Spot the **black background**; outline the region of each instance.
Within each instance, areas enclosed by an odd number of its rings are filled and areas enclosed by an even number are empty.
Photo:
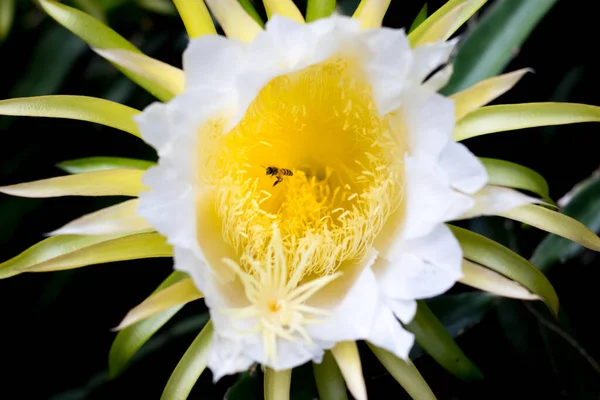
[[[110,331],[130,308],[147,296],[171,270],[169,258],[108,264],[55,273],[20,275],[0,282],[0,399],[158,399],[169,375],[203,323],[206,311],[201,301],[187,306],[156,337],[121,377],[109,382],[106,376],[108,352],[115,334]],[[420,357],[416,363],[439,399],[557,398],[600,399],[600,371],[595,371],[575,347],[580,345],[591,358],[600,359],[598,316],[599,263],[596,255],[586,251],[579,259],[553,268],[550,274],[570,323],[567,339],[541,325],[529,308],[516,301],[504,301],[458,339],[459,344],[487,376],[483,382],[465,383],[452,377],[428,357]],[[140,109],[151,103],[152,97],[130,83],[73,36],[25,0],[18,5],[17,21],[7,41],[0,45],[0,98],[49,94],[76,94],[109,98]],[[497,103],[563,101],[600,105],[597,18],[591,2],[559,0],[519,50],[507,70],[529,67],[535,69]],[[64,174],[54,165],[61,161],[88,156],[107,155],[155,159],[153,151],[131,135],[105,127],[77,121],[0,117],[0,186]],[[466,144],[479,156],[502,158],[533,168],[547,178],[555,201],[599,167],[599,124],[582,124],[500,133],[470,140]],[[7,260],[43,238],[43,233],[52,231],[75,217],[121,200],[108,198],[23,199],[0,195],[0,260]],[[179,19],[150,13],[127,3],[108,15],[112,27],[152,56],[178,66],[187,40]],[[367,350],[361,354],[371,398],[403,398],[404,392]],[[512,246],[527,258],[544,234],[490,218],[482,222],[502,233],[509,232]],[[394,1],[383,23],[393,27],[409,26],[422,4],[420,0]],[[209,371],[203,374],[190,398],[220,399],[236,377],[225,378],[213,387]],[[294,385],[303,387],[294,397],[310,399],[314,394],[308,366],[294,373]],[[262,398],[259,379],[255,393],[247,392],[248,398]],[[430,10],[439,7],[444,1],[429,1]],[[541,306],[532,308],[545,315]]]

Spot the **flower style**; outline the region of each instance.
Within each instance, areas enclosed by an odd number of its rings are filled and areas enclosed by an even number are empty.
[[[233,0],[207,0],[207,4],[229,37],[216,36],[203,2],[175,2],[192,39],[183,57],[183,72],[142,55],[118,35],[104,43],[68,23],[65,17],[81,13],[49,0],[40,1],[48,13],[87,40],[96,51],[164,101],[149,105],[142,113],[103,100],[48,97],[0,101],[0,114],[44,115],[50,104],[55,116],[95,121],[139,135],[158,151],[158,164],[148,169],[133,164],[0,188],[3,193],[34,197],[122,194],[139,197],[71,222],[21,256],[0,265],[1,278],[27,271],[50,271],[124,259],[173,255],[175,269],[185,274],[172,276],[157,292],[131,311],[118,328],[125,333],[177,306],[204,296],[212,319],[195,343],[203,362],[195,377],[208,365],[215,380],[260,364],[266,368],[266,393],[274,398],[283,398],[291,369],[311,360],[319,365],[330,349],[354,397],[367,398],[355,341],[365,340],[388,369],[406,368],[412,379],[423,379],[407,360],[415,336],[405,328],[417,311],[417,300],[441,295],[458,281],[505,296],[544,300],[555,313],[558,305],[553,287],[531,264],[515,255],[514,266],[478,255],[510,252],[472,233],[445,223],[481,215],[503,215],[572,239],[600,251],[600,239],[576,221],[548,209],[553,204],[535,187],[513,186],[538,193],[543,199],[527,196],[494,176],[496,169],[511,170],[509,164],[477,159],[459,140],[487,133],[541,125],[599,120],[598,108],[582,105],[523,104],[510,109],[479,108],[511,88],[527,71],[523,70],[489,79],[448,98],[438,93],[453,73],[449,60],[458,42],[448,39],[485,1],[451,1],[407,37],[404,31],[380,27],[389,1],[363,1],[353,18],[333,14],[307,24],[290,1],[264,1],[271,17],[264,30]],[[543,120],[549,107],[559,107],[565,117]],[[175,372],[165,393],[180,383]],[[529,118],[511,119],[518,112],[531,114]],[[167,321],[168,315],[146,338]]]

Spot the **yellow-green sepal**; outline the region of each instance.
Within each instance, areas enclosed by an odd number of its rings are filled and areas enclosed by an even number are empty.
[[[66,172],[73,174],[124,168],[129,169],[147,170],[147,169],[156,164],[156,163],[150,161],[137,159],[118,157],[90,157],[84,158],[64,161],[56,165],[57,167]]]
[[[112,169],[98,171],[81,173],[73,175],[68,175],[0,187],[0,192],[14,196],[34,198],[44,198],[68,196],[131,196],[135,197],[148,188],[140,181],[145,171],[137,169]]]
[[[59,95],[17,98],[0,100],[0,115],[63,118],[97,123],[127,132],[135,136],[140,137],[139,129],[133,119],[140,111],[118,103],[98,98],[83,96]]]
[[[71,7],[64,5],[53,0],[39,0],[40,5],[52,18],[79,37],[93,48],[102,49],[120,49],[140,53],[140,50],[124,38],[95,18],[83,12]],[[168,101],[173,97],[171,93],[155,83],[148,79],[119,66],[114,65],[133,81],[135,82],[162,101]]]
[[[326,18],[330,16],[335,10],[336,4],[336,0],[308,0],[307,5],[306,18],[306,22],[311,22],[322,18]]]
[[[324,355],[321,363],[313,363],[313,368],[315,380],[320,400],[347,400],[346,387],[341,371],[330,351],[326,351]]]
[[[156,257],[172,257],[172,247],[166,243],[165,238],[155,233],[147,233],[127,234],[121,233],[109,235],[61,235],[48,238],[36,244],[10,260],[0,264],[0,279],[9,277],[26,272],[45,272],[71,269],[96,264],[126,260]]]
[[[583,104],[547,102],[545,103],[529,103],[487,106],[472,112],[458,121],[452,135],[454,140],[459,141],[474,137],[492,133],[535,127],[578,123],[583,122],[600,122],[600,107]]]
[[[580,222],[566,215],[533,204],[529,204],[512,209],[498,214],[499,215],[531,225],[548,232],[561,236],[592,250],[596,251],[600,251],[600,238],[593,232]]]
[[[405,327],[415,335],[415,339],[424,350],[439,364],[449,372],[461,379],[469,381],[483,379],[483,374],[475,364],[464,354],[439,320],[432,312],[424,301],[417,301],[418,306],[414,319]]]
[[[161,396],[161,400],[179,400],[187,398],[197,380],[208,364],[208,357],[214,329],[211,321],[209,321],[187,350],[177,365],[166,385]]]
[[[109,377],[114,378],[121,374],[126,367],[130,360],[141,347],[164,325],[185,305],[181,304],[170,308],[126,328],[120,331],[115,338],[111,347],[109,354]],[[188,274],[178,271],[174,271],[160,284],[152,294],[154,294],[186,278]]]
[[[555,316],[558,316],[559,306],[559,301],[556,293],[553,287],[546,277],[532,264],[524,258],[509,249],[494,241],[483,236],[468,230],[454,226],[448,225],[459,242],[463,251],[464,258],[489,268],[521,284],[531,292],[541,298]]]
[[[367,342],[369,347],[382,364],[406,391],[413,400],[435,400],[436,398],[431,389],[410,359],[406,361],[399,358],[385,350],[377,347]]]
[[[546,180],[537,172],[522,165],[503,160],[488,158],[484,158],[480,157],[479,159],[485,167],[489,177],[488,184],[491,185],[509,187],[529,191],[538,195],[547,203],[554,204],[549,195],[549,188]]]
[[[419,26],[408,35],[409,41],[413,47],[436,41],[446,40],[455,32],[480,8],[485,4],[487,0],[449,0],[433,14],[422,22]]]

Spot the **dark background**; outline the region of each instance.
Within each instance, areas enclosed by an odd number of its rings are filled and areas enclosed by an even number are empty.
[[[107,264],[56,273],[24,274],[0,282],[0,399],[158,399],[174,367],[207,318],[202,301],[188,305],[142,349],[128,370],[113,382],[107,379],[108,352],[115,334],[110,331],[130,309],[148,295],[171,271],[170,259]],[[496,301],[478,324],[474,324],[457,339],[464,351],[483,371],[487,379],[474,383],[459,382],[425,355],[415,361],[439,399],[539,398],[544,399],[600,399],[598,305],[599,262],[596,254],[585,252],[578,257],[548,272],[562,302],[562,326],[554,329],[546,324],[551,318],[541,306],[512,301]],[[150,95],[135,86],[87,47],[84,43],[49,18],[30,1],[20,1],[12,32],[0,48],[0,99],[47,94],[76,94],[106,98],[141,109],[153,101]],[[600,105],[597,18],[590,2],[559,0],[519,50],[507,70],[529,67],[534,69],[508,94],[498,100],[502,103],[565,101]],[[69,120],[0,117],[0,186],[64,174],[55,165],[60,161],[99,155],[155,159],[154,151],[132,136],[107,127]],[[600,166],[598,140],[600,124],[580,124],[500,133],[470,140],[466,144],[479,156],[501,158],[523,164],[540,172],[549,181],[552,199],[557,200]],[[24,199],[0,195],[0,261],[13,257],[71,219],[121,200],[117,198]],[[179,67],[187,39],[179,18],[149,11],[136,2],[114,1],[108,15],[110,26],[152,56]],[[528,258],[545,234],[494,218],[485,218],[472,223],[472,227],[512,247]],[[364,367],[371,398],[404,398],[404,392],[368,351],[362,351]],[[422,5],[422,0],[394,1],[383,23],[393,27],[408,27]],[[229,376],[213,387],[210,372],[205,372],[189,398],[220,399],[237,378]],[[294,399],[316,398],[309,365],[294,372]],[[262,398],[260,373],[248,383],[256,390],[245,392],[246,398]],[[357,1],[337,2],[350,11]],[[429,1],[430,11],[439,7],[444,1]],[[465,288],[456,287],[451,293],[461,293]]]

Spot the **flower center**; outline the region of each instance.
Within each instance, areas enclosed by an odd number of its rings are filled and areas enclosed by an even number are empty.
[[[335,58],[271,80],[257,96],[238,125],[219,140],[212,185],[215,189],[217,212],[223,222],[223,234],[241,256],[241,263],[248,272],[254,273],[249,259],[261,259],[270,241],[273,223],[281,231],[283,251],[291,275],[309,246],[313,250],[300,275],[324,276],[334,273],[342,261],[363,257],[389,215],[400,204],[403,173],[401,165],[402,151],[391,137],[386,123],[378,114],[368,82],[357,64],[350,59]]]

